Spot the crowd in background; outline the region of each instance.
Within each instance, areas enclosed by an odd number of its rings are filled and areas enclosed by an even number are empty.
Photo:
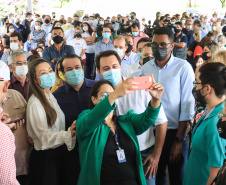
[[[98,13],[90,15],[85,14],[80,18],[76,13],[71,17],[58,16],[54,11],[51,15],[42,15],[28,12],[24,15],[18,15],[11,13],[1,18],[0,39],[0,185],[7,185],[117,185],[167,185],[168,180],[171,185],[211,185],[224,163],[226,151],[226,141],[224,137],[224,131],[226,112],[224,105],[226,90],[226,13],[224,18],[219,18],[215,11],[211,18],[206,15],[196,15],[192,13],[186,13],[173,15],[157,12],[153,25],[148,24],[144,17],[139,21],[135,12],[131,12],[129,16],[118,15],[104,18]],[[152,87],[139,89],[138,79],[144,76],[148,76],[153,79]]]

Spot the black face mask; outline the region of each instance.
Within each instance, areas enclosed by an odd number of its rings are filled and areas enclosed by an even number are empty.
[[[210,58],[209,56],[208,58],[207,54],[210,52],[203,52],[202,55],[202,59],[206,61]]]
[[[226,121],[222,121],[222,118],[220,118],[217,124],[218,131],[221,138],[226,139]]]
[[[167,50],[168,48],[153,47],[152,45],[152,49],[153,53],[155,59],[160,62],[166,59],[166,58],[168,54],[167,55]]]
[[[115,24],[114,20],[113,22],[112,20],[112,24]]]
[[[57,44],[61,44],[59,43],[63,42],[64,38],[63,40],[63,37],[59,36],[55,36],[54,38],[53,36],[53,41]]]
[[[205,97],[207,94],[204,96],[203,97],[200,91],[205,87],[205,85],[202,89],[198,90],[196,90],[196,87],[193,88],[192,93],[197,103],[198,102],[199,102],[203,104],[206,104]]]
[[[50,22],[47,18],[45,21],[46,25],[47,24]]]
[[[133,45],[128,44],[128,50],[127,48],[126,53],[128,53],[132,51],[133,47]]]
[[[55,16],[52,17],[55,18]]]
[[[82,37],[81,34],[77,33],[79,34],[75,34],[75,38],[81,38]]]
[[[181,32],[181,30],[176,28],[174,29],[175,33],[177,33]]]
[[[134,18],[134,16],[131,16],[132,21]]]
[[[154,57],[149,57],[151,56],[144,58],[143,59],[143,65],[149,61],[154,59]]]

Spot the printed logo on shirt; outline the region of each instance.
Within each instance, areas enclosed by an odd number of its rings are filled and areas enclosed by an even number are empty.
[[[75,47],[76,49],[80,49],[80,45],[82,44],[79,43],[75,43]]]

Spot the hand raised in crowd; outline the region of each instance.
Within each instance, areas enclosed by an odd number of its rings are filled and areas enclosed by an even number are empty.
[[[2,123],[7,124],[8,124],[11,120],[8,114],[3,112],[0,114],[0,119]]]
[[[155,83],[154,77],[153,79],[153,84],[151,88],[146,90],[146,91],[150,91],[149,92],[153,99],[154,98],[156,100],[160,100],[162,96],[164,91],[164,87],[161,85],[157,83]],[[153,78],[153,75],[152,76]]]
[[[74,137],[76,132],[76,119],[72,124],[70,128],[71,132],[71,136]]]
[[[125,96],[123,95],[134,93],[132,92],[138,88],[137,85],[140,83],[138,82],[131,81],[136,78],[135,77],[131,77],[133,78],[129,78],[124,81],[116,87],[115,91],[109,95],[109,98],[111,94],[111,98],[114,98],[115,100],[119,98]]]
[[[149,179],[152,175],[153,178],[154,176],[157,172],[159,160],[159,157],[157,156],[153,153],[147,157],[143,162],[143,165],[149,164],[148,165],[145,172],[144,171],[146,177],[147,175]]]

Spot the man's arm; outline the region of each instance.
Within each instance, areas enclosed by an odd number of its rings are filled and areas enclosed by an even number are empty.
[[[145,159],[143,164],[145,165],[148,161],[149,165],[146,170],[145,173],[145,177],[147,174],[149,179],[152,175],[153,178],[156,173],[158,168],[158,165],[162,150],[165,140],[166,133],[167,129],[167,122],[164,123],[156,126],[155,140],[154,151],[154,152]]]
[[[75,51],[73,47],[71,45],[69,50],[68,48],[68,50],[67,54],[75,54]]]
[[[182,42],[178,43],[174,42],[174,46],[181,48],[184,48],[186,45],[186,43]]]

